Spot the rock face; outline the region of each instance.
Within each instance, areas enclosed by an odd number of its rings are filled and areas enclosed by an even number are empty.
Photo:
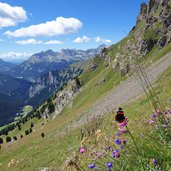
[[[141,20],[146,18],[147,16],[147,4],[146,3],[142,3],[140,8],[140,12],[137,18],[137,23],[141,21]]]
[[[96,69],[98,65],[92,60],[91,60],[89,64],[89,67],[88,67],[90,71],[92,71]]]
[[[71,103],[71,101],[76,95],[80,90],[81,92],[80,87],[81,89],[81,84],[78,78],[76,79],[75,79],[68,83],[67,87],[65,89],[58,93],[57,97],[55,101],[55,112],[56,116],[59,115],[64,108],[64,107],[70,103]]]
[[[79,68],[67,68],[63,70],[59,72],[60,71],[50,71],[45,75],[38,78],[36,83],[35,83],[30,87],[29,94],[29,98],[33,98],[37,95],[43,95],[40,97],[44,97],[43,100],[45,100],[48,96],[52,95],[53,92],[58,90],[62,85],[66,83],[70,80],[78,76],[82,73],[83,70]],[[46,91],[47,96],[43,96],[44,91]]]
[[[115,52],[112,52],[115,55],[110,59],[108,51],[111,53],[111,47],[103,49],[99,56],[99,58],[104,59],[104,65],[107,59],[109,58],[107,66],[111,63],[114,71],[119,70],[122,76],[128,74],[129,71],[131,66],[131,63],[136,60],[140,58],[145,58],[148,53],[154,48],[156,50],[160,49],[168,45],[171,41],[171,1],[167,0],[150,0],[148,4],[144,3],[142,3],[140,7],[140,11],[138,17],[137,16],[136,26],[133,27],[128,36],[125,40],[120,43],[117,50],[114,49]],[[113,62],[111,59],[114,58]]]

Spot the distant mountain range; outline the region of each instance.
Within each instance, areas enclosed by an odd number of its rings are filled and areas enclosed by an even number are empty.
[[[34,107],[42,103],[46,100],[56,91],[66,83],[70,80],[80,75],[83,71],[83,69],[78,62],[82,62],[95,56],[101,52],[105,45],[101,45],[96,49],[90,49],[83,51],[84,50],[68,49],[64,49],[59,52],[54,52],[50,50],[32,55],[29,59],[22,63],[17,65],[7,62],[0,60],[0,117],[0,126],[11,122],[13,118],[19,110],[21,110],[23,106],[27,105],[31,105]]]
[[[41,76],[53,70],[60,70],[70,65],[71,64],[89,59],[90,58],[94,57],[101,52],[105,45],[100,45],[98,48],[85,50],[69,49],[62,49],[61,51],[57,52],[50,50],[39,52],[41,53],[34,54],[27,60],[20,64],[14,67],[3,72],[4,73],[14,77],[23,78],[32,82],[36,82],[37,79]]]
[[[0,72],[6,72],[12,69],[13,67],[14,69],[15,64],[9,62],[3,61],[5,60],[0,59]]]

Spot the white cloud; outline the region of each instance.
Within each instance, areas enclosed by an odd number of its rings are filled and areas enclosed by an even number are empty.
[[[45,44],[63,44],[63,42],[58,40],[51,40],[49,41],[43,43]]]
[[[28,27],[23,28],[13,31],[15,32],[9,31],[5,32],[5,35],[15,37],[28,37],[45,36],[54,36],[70,34],[75,32],[82,27],[83,24],[79,20],[75,18],[71,18],[57,17],[56,20],[52,21],[48,21],[45,23],[41,23],[37,25],[32,25]]]
[[[63,44],[63,42],[58,40],[54,40],[44,41],[33,39],[26,39],[28,40],[23,40],[17,41],[14,43],[21,45],[27,45],[32,44],[30,45],[43,44],[50,44],[48,45],[53,44]]]
[[[106,39],[102,38],[99,36],[98,36],[94,38],[90,38],[86,36],[82,36],[84,37],[78,37],[74,40],[72,41],[75,43],[86,43],[92,41],[94,41],[98,43],[110,43],[113,42],[109,39]]]
[[[10,52],[6,52],[0,53],[0,58],[7,60],[24,59],[26,59],[32,55],[32,53],[23,52],[19,52],[9,51]]]
[[[27,20],[27,16],[26,12],[22,7],[14,6],[10,6],[9,4],[0,2],[0,27],[4,27],[13,26],[17,25],[19,22],[23,22]]]
[[[98,37],[95,38],[95,42],[100,43],[109,43],[113,42],[109,39],[105,39],[98,36]]]
[[[40,44],[44,42],[33,39],[29,39],[27,40],[23,40],[14,42],[17,44],[24,45],[32,44],[35,45],[36,44]]]
[[[88,38],[90,37],[84,36],[81,38],[82,37],[78,37],[72,42],[77,43],[86,43],[90,41],[92,39]]]

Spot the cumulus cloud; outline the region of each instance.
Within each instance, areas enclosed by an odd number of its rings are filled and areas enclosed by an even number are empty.
[[[14,42],[17,44],[24,45],[32,44],[35,45],[36,44],[40,44],[44,42],[33,39],[29,39],[27,40],[23,40]]]
[[[17,41],[14,43],[21,45],[27,45],[32,44],[30,45],[43,44],[48,44],[46,45],[51,44],[63,44],[63,42],[58,40],[54,40],[44,41],[33,39],[26,39],[28,40],[23,40]]]
[[[0,53],[0,58],[7,60],[11,60],[22,59],[26,59],[32,55],[32,53],[23,52],[19,52],[9,51],[10,52],[6,52]]]
[[[100,43],[109,43],[113,42],[109,39],[105,39],[98,36],[98,37],[95,38],[95,42]]]
[[[51,40],[49,41],[43,43],[45,44],[63,44],[63,42],[58,40]]]
[[[72,41],[75,43],[86,43],[91,41],[95,41],[97,43],[110,43],[113,42],[109,39],[106,39],[102,38],[99,36],[98,36],[94,38],[90,38],[86,36],[82,36],[84,37],[78,37]]]
[[[81,37],[77,37],[73,42],[76,43],[86,43],[90,41],[91,39],[89,37],[85,36]]]
[[[37,25],[31,25],[31,26],[19,29],[12,32],[13,31],[9,31],[5,32],[5,35],[13,37],[28,37],[45,36],[54,36],[70,34],[75,32],[82,27],[83,24],[79,20],[75,18],[71,18],[57,17],[56,20],[52,21],[48,21],[45,23],[41,23]]]
[[[27,16],[26,12],[22,7],[14,6],[10,6],[9,4],[0,2],[0,27],[3,27],[14,26],[21,22],[23,22],[27,20]]]

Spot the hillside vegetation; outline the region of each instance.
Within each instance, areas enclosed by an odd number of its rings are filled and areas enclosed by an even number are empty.
[[[92,169],[109,170],[171,170],[171,140],[170,107],[171,107],[170,100],[171,68],[166,66],[167,70],[163,73],[159,71],[153,87],[149,84],[145,73],[143,76],[139,86],[145,85],[146,94],[141,93],[141,97],[136,98],[123,101],[125,103],[119,104],[116,98],[108,99],[114,103],[118,103],[112,108],[106,109],[107,113],[101,113],[101,117],[96,115],[92,107],[102,105],[107,108],[103,99],[114,92],[120,86],[124,92],[124,83],[138,73],[138,70],[133,70],[138,66],[147,68],[141,72],[141,74],[153,68],[153,63],[156,69],[160,70],[162,65],[167,64],[163,61],[170,59],[171,45],[170,40],[171,34],[170,25],[171,27],[170,17],[171,13],[170,8],[171,2],[166,0],[157,1],[151,0],[148,5],[142,3],[140,13],[138,17],[136,25],[125,39],[116,44],[104,49],[100,54],[88,62],[82,74],[66,84],[47,101],[31,112],[16,123],[13,130],[8,132],[9,137],[17,137],[16,141],[5,143],[6,135],[2,135],[4,143],[1,144],[0,169],[4,170],[40,170],[44,168],[48,168],[52,170],[88,170]],[[121,128],[125,129],[118,133],[118,126],[114,119],[114,115],[112,111],[119,107],[118,104],[123,107],[129,122]],[[26,130],[30,131],[26,136],[25,132]],[[21,129],[19,129],[17,124],[20,124]],[[168,61],[167,66],[171,65]]]

